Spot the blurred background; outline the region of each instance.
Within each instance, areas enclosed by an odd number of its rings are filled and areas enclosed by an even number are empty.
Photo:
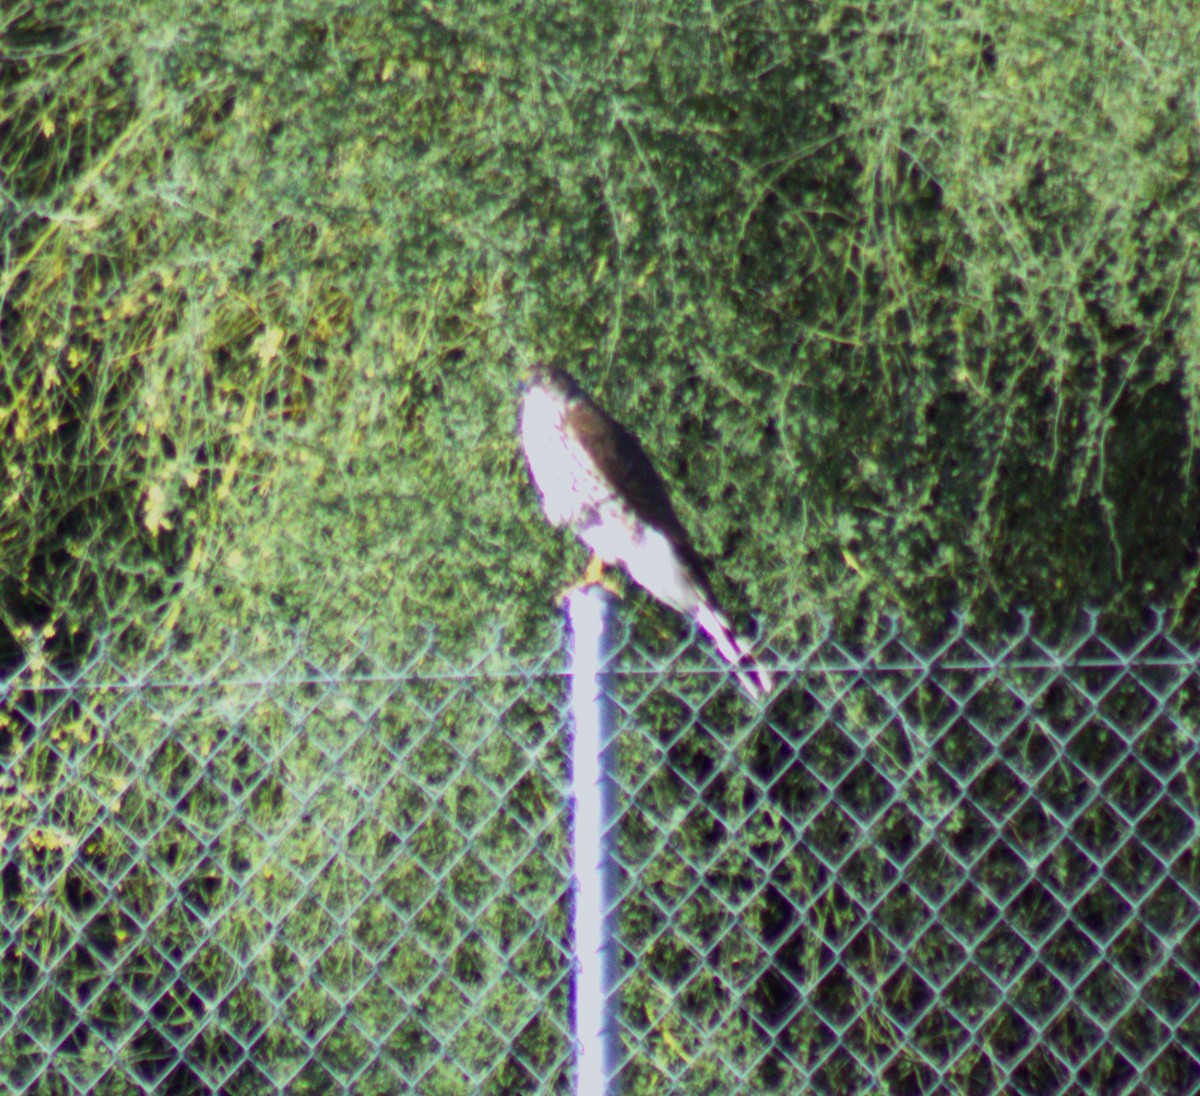
[[[744,706],[675,617],[635,592],[621,605],[621,821],[624,1079],[631,1092],[1200,1092],[1197,684],[1200,365],[1200,5],[1163,2],[1047,5],[1029,0],[638,2],[631,0],[7,0],[0,18],[0,958],[0,1076],[14,1092],[562,1092],[571,1078],[569,872],[558,590],[581,573],[584,551],[544,521],[516,444],[516,381],[535,359],[564,365],[646,444],[738,627],[758,630],[786,671],[769,708]]]
[[[515,445],[515,384],[521,363],[540,357],[566,366],[645,441],[732,608],[786,649],[810,634],[816,615],[867,636],[897,612],[934,635],[956,611],[988,627],[1026,608],[1053,632],[1087,606],[1139,627],[1151,602],[1194,632],[1196,504],[1200,23],[1163,4],[1048,11],[1035,4],[256,3],[24,2],[8,6],[0,27],[1,422],[4,439],[0,659],[38,639],[63,657],[81,657],[102,633],[125,645],[206,644],[230,629],[268,646],[295,632],[334,646],[368,626],[385,652],[416,625],[436,622],[447,644],[502,623],[514,636],[545,634],[553,591],[580,570],[584,554],[544,526]]]

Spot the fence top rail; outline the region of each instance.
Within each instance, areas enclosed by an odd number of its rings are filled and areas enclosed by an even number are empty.
[[[143,657],[99,648],[76,667],[64,667],[34,647],[15,665],[0,671],[0,693],[16,688],[28,693],[101,692],[328,687],[355,685],[457,682],[470,680],[517,681],[564,678],[568,673],[558,642],[539,649],[513,650],[499,627],[477,652],[451,656],[438,651],[438,632],[427,628],[416,644],[390,664],[373,650],[369,635],[355,639],[339,655],[314,657],[301,640],[270,653],[244,653],[231,642],[214,664],[186,666],[187,652],[166,647]],[[1200,649],[1172,635],[1161,613],[1156,612],[1143,633],[1126,650],[1105,638],[1095,613],[1087,614],[1078,632],[1054,643],[1038,639],[1028,615],[1012,633],[988,641],[971,632],[963,618],[957,618],[941,641],[921,643],[904,638],[902,621],[892,620],[883,635],[857,649],[836,637],[828,619],[802,650],[788,653],[764,643],[758,660],[770,674],[785,678],[967,673],[1056,673],[1082,671],[1168,670],[1190,674],[1200,670]],[[669,673],[679,677],[722,676],[729,671],[703,648],[698,655],[692,633],[663,655],[647,652],[627,637],[615,645],[609,668],[621,677],[657,677]]]

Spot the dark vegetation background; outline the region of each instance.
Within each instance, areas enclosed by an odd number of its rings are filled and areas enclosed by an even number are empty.
[[[1157,604],[1181,637],[1197,638],[1197,441],[1200,437],[1200,7],[1194,4],[882,3],[335,2],[15,0],[0,17],[0,665],[36,647],[57,667],[79,666],[99,647],[132,658],[173,647],[202,667],[237,644],[265,656],[293,646],[334,657],[356,638],[381,659],[400,658],[434,624],[445,657],[486,645],[498,624],[515,650],[553,641],[553,595],[583,562],[543,521],[516,449],[514,388],[521,363],[541,357],[572,368],[655,455],[736,617],[754,617],[779,651],[797,650],[823,615],[869,639],[896,613],[933,639],[961,612],[986,633],[1028,609],[1046,636],[1072,628],[1082,607],[1099,608],[1116,634],[1135,634]],[[87,795],[56,787],[73,749],[96,761],[90,738],[48,746],[12,715],[4,724],[9,773],[40,771],[25,821],[67,816]],[[678,624],[636,596],[630,603],[651,644],[679,640]],[[203,748],[137,764],[177,775],[223,739],[215,729]],[[217,786],[258,763],[216,750]],[[556,799],[550,777],[527,795],[531,818]],[[228,810],[167,795],[175,813]],[[65,896],[68,923],[102,915]],[[482,797],[514,791],[483,780]]]
[[[808,634],[816,612],[869,631],[897,611],[936,631],[955,610],[987,624],[1025,607],[1053,628],[1086,604],[1138,622],[1147,603],[1164,605],[1190,633],[1196,580],[1197,258],[1200,22],[1166,3],[1056,12],[1034,4],[507,4],[23,3],[6,8],[0,73],[3,251],[0,416],[5,442],[2,605],[6,655],[39,631],[62,653],[84,651],[101,635],[136,647],[233,629],[271,636],[301,628],[334,641],[368,625],[385,645],[434,620],[449,640],[501,622],[522,634],[547,627],[548,594],[580,565],[541,521],[515,447],[513,388],[520,362],[540,355],[571,367],[648,442],[734,606],[751,608],[784,649]]]

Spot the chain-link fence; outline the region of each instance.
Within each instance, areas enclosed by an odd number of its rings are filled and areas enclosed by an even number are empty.
[[[768,708],[754,708],[698,646],[655,661],[627,643],[613,681],[620,708],[623,1084],[625,1092],[1183,1093],[1200,1091],[1200,776],[1197,655],[1156,625],[1130,647],[1107,643],[1091,624],[1074,641],[1047,647],[1026,629],[1001,643],[977,644],[960,630],[936,650],[916,650],[897,634],[857,651],[826,637],[780,664],[782,684]],[[0,681],[3,964],[0,968],[0,1078],[14,1093],[228,1092],[495,1093],[567,1091],[571,1067],[564,689],[559,651],[516,657],[499,639],[477,657],[444,661],[432,640],[386,667],[362,650],[315,666],[302,652],[200,666],[185,652],[128,663],[103,655],[67,672],[35,657]]]

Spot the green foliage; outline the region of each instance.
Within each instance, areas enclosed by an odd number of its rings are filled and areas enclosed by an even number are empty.
[[[429,619],[467,640],[483,622],[544,630],[547,590],[572,570],[540,523],[514,451],[512,386],[519,362],[544,355],[574,366],[618,414],[642,432],[681,494],[684,516],[729,581],[730,601],[755,608],[780,642],[797,642],[818,610],[873,632],[883,614],[900,610],[935,628],[956,608],[985,620],[1027,606],[1055,625],[1086,603],[1133,616],[1151,599],[1190,615],[1194,539],[1196,127],[1198,24],[1165,7],[1053,16],[991,4],[881,8],[768,4],[717,9],[539,5],[517,16],[508,5],[293,5],[277,10],[248,3],[22,7],[4,26],[5,208],[3,423],[10,441],[2,603],[11,633],[53,627],[58,645],[76,651],[102,630],[140,642],[255,626],[269,636],[304,626],[338,640],[372,622],[395,634]]]
[[[22,0],[0,15],[0,662],[32,647],[68,667],[102,643],[120,652],[186,648],[200,667],[224,655],[231,635],[258,656],[294,645],[334,661],[357,641],[402,664],[435,625],[442,657],[467,656],[499,624],[519,644],[553,638],[553,593],[577,571],[578,553],[545,528],[516,451],[514,385],[520,363],[541,356],[572,367],[656,456],[735,616],[753,616],[781,650],[799,648],[822,613],[869,637],[895,612],[935,635],[955,610],[989,626],[1026,607],[1052,633],[1090,604],[1133,629],[1149,602],[1167,606],[1181,635],[1196,635],[1198,520],[1194,454],[1200,431],[1200,176],[1200,12],[1195,4],[882,3],[483,3]],[[74,833],[103,797],[67,780],[69,753],[12,732],[5,748]],[[670,647],[679,625],[635,594],[628,608],[647,647]],[[227,762],[226,789],[277,748],[271,722],[239,729],[252,753]],[[309,854],[299,835],[273,833],[268,785],[246,810],[288,864]],[[668,1061],[689,1044],[649,996],[644,1021]],[[416,779],[437,782],[449,761],[433,740],[412,754]],[[783,813],[739,819],[768,846],[787,837]],[[173,774],[207,756],[198,741],[149,766]],[[535,1029],[523,1054],[551,1070],[561,1048]],[[115,870],[112,820],[96,828],[96,871]],[[705,825],[683,818],[681,848],[704,861]],[[484,718],[455,730],[467,755],[488,739]],[[648,712],[649,734],[675,735],[678,712]],[[355,810],[344,790],[329,790],[328,815]],[[325,1002],[289,997],[319,1027]],[[840,745],[816,736],[814,762],[830,762]],[[717,1057],[694,1064],[697,1085],[718,1071]],[[849,916],[832,891],[820,919]],[[453,1091],[463,1078],[449,1070],[428,1088]],[[195,808],[217,826],[227,799]],[[729,944],[730,978],[746,941]]]

